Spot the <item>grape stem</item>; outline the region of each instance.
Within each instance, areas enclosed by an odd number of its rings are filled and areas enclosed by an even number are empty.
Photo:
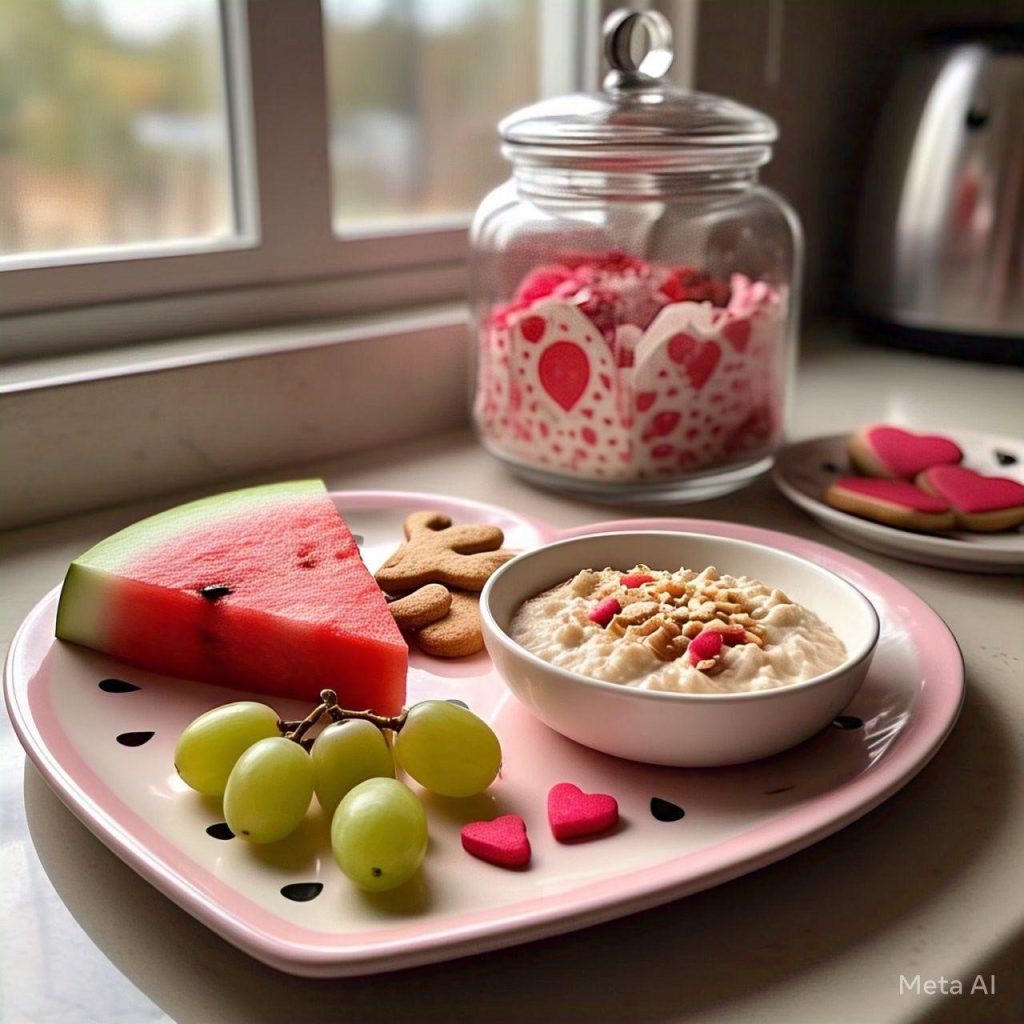
[[[278,720],[278,728],[284,737],[307,747],[313,741],[304,739],[305,734],[320,721],[325,713],[331,718],[332,722],[341,722],[349,720],[364,720],[370,722],[382,730],[400,730],[404,724],[408,713],[406,708],[397,716],[389,716],[379,715],[369,710],[358,711],[340,708],[337,703],[337,694],[334,690],[326,689],[320,692],[321,702],[307,717],[299,721]]]
[[[285,738],[293,740],[301,744],[304,734],[317,723],[328,709],[328,705],[325,700],[317,706],[306,718],[297,723],[294,727],[285,732]],[[332,691],[323,691],[321,695],[322,699],[324,694]],[[290,725],[293,723],[286,723]]]
[[[327,708],[328,713],[334,722],[340,722],[348,720],[367,720],[382,730],[388,729],[398,732],[405,723],[407,715],[405,710],[397,716],[387,716],[379,715],[368,710],[356,711],[333,706]]]

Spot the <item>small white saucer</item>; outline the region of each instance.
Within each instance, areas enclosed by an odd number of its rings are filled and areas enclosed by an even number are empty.
[[[828,530],[865,548],[906,561],[961,571],[1010,574],[1024,572],[1024,533],[1022,529],[990,534],[955,531],[939,534],[907,531],[859,518],[825,504],[823,497],[828,486],[837,477],[854,474],[846,451],[847,433],[811,439],[788,446],[777,457],[772,477],[784,495],[811,515]],[[1024,440],[963,431],[946,432],[964,451],[963,464],[977,472],[1014,479],[1024,484]]]

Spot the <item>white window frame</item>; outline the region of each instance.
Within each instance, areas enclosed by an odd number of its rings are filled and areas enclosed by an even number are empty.
[[[221,0],[237,234],[227,241],[157,244],[0,259],[0,355],[6,361],[167,337],[380,310],[465,297],[468,216],[440,222],[336,234],[333,228],[322,10],[319,0]],[[601,19],[618,4],[610,0],[540,0],[541,94],[549,95],[598,85]],[[658,5],[677,18],[680,8],[693,9],[697,0],[666,0]]]

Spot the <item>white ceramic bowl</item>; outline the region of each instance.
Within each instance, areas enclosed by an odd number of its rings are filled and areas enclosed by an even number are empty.
[[[495,666],[515,696],[543,722],[565,736],[594,749],[635,761],[676,766],[712,766],[742,763],[775,754],[804,741],[824,727],[847,705],[867,674],[879,635],[878,615],[871,603],[859,590],[834,573],[797,556],[749,542],[697,534],[652,531],[596,534],[562,541],[529,551],[504,564],[489,580],[480,597],[484,639]],[[847,647],[848,659],[834,670],[800,683],[765,691],[728,694],[683,694],[642,689],[601,681],[550,664],[520,646],[508,634],[509,623],[522,602],[588,568],[616,567],[626,571],[638,563],[666,569],[716,567],[722,573],[751,576],[779,588],[827,622]]]

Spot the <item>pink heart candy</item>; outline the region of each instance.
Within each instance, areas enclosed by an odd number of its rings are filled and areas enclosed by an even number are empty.
[[[563,842],[592,836],[609,831],[618,823],[619,818],[617,801],[608,794],[586,793],[573,783],[557,783],[548,793],[548,818],[553,835],[558,841]]]
[[[486,822],[476,822],[465,825],[460,832],[463,848],[470,854],[489,863],[512,869],[524,868],[530,861],[531,849],[524,821],[519,815],[508,814]]]
[[[721,632],[711,629],[705,629],[691,640],[687,650],[691,662],[695,665],[704,660],[714,658],[720,654],[723,644],[723,637]]]

